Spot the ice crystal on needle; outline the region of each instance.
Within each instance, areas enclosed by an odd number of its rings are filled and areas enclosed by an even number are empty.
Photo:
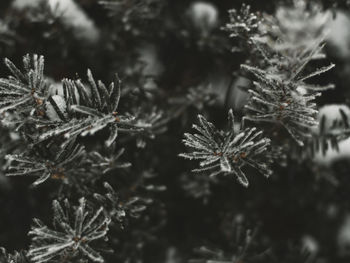
[[[206,120],[203,116],[199,115],[198,117],[200,125],[193,125],[193,128],[199,133],[195,134],[185,133],[185,138],[183,141],[186,146],[194,150],[192,152],[180,154],[180,156],[189,159],[201,160],[199,168],[192,171],[197,172],[208,172],[212,177],[220,174],[229,175],[234,174],[243,186],[248,186],[248,179],[241,169],[247,165],[251,166],[266,176],[269,176],[272,172],[266,163],[270,160],[261,161],[266,153],[267,149],[270,144],[270,139],[262,137],[262,131],[259,131],[255,128],[247,128],[236,133],[234,126],[234,117],[231,109],[228,115],[228,131],[217,130],[214,125]]]
[[[70,205],[67,199],[64,201],[65,209],[63,209],[60,203],[56,200],[53,201],[54,216],[53,220],[54,230],[45,225],[38,219],[34,219],[34,225],[29,232],[29,235],[32,236],[32,244],[27,255],[34,263],[53,262],[50,260],[58,260],[58,262],[64,262],[79,255],[94,262],[105,262],[100,254],[90,246],[93,241],[106,238],[110,221],[111,220],[104,215],[102,207],[95,212],[88,209],[85,198],[79,199],[79,207],[76,208],[73,216],[70,215]]]

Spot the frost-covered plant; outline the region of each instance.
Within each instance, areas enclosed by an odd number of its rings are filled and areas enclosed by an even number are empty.
[[[182,157],[192,160],[201,160],[200,164],[200,168],[192,170],[195,172],[207,173],[211,176],[215,176],[220,174],[229,175],[234,175],[243,186],[248,186],[248,180],[242,169],[245,166],[251,166],[256,169],[264,175],[268,177],[272,172],[267,165],[271,160],[265,156],[270,144],[270,139],[262,137],[262,131],[259,131],[255,128],[247,128],[242,130],[236,131],[234,121],[233,111],[230,110],[228,116],[228,129],[225,131],[219,130],[211,123],[206,120],[203,116],[198,115],[200,125],[193,125],[193,127],[198,133],[194,134],[186,133],[183,143],[193,151],[179,155]]]
[[[251,38],[254,47],[253,52],[260,56],[261,60],[257,61],[257,65],[242,65],[241,67],[254,75],[256,79],[253,83],[253,87],[249,88],[250,97],[246,106],[246,114],[243,119],[258,122],[269,122],[284,126],[297,143],[302,146],[311,136],[311,131],[317,124],[317,110],[315,98],[321,95],[321,91],[334,88],[334,85],[317,85],[306,83],[311,78],[317,76],[333,68],[333,64],[315,70],[305,74],[306,68],[310,61],[317,59],[324,58],[322,41],[324,40],[326,33],[325,25],[329,19],[329,14],[321,11],[321,6],[311,3],[309,8],[304,0],[295,0],[293,6],[283,6],[278,8],[275,16],[265,15],[263,21],[258,28],[263,34]],[[232,13],[237,16],[237,11]]]
[[[108,88],[100,81],[95,81],[90,70],[87,73],[89,85],[84,85],[80,79],[74,80],[64,79],[62,88],[63,92],[62,96],[57,94],[49,97],[49,88],[46,82],[43,74],[44,66],[44,57],[36,55],[27,55],[23,58],[24,68],[24,74],[9,60],[5,58],[5,63],[13,76],[0,79],[0,113],[10,110],[16,113],[26,113],[20,119],[35,126],[35,130],[31,129],[30,135],[33,145],[38,143],[62,136],[67,140],[72,141],[79,135],[93,134],[108,126],[110,132],[110,136],[106,141],[106,145],[109,146],[114,142],[119,132],[124,131],[133,132],[143,130],[141,129],[150,125],[145,124],[141,127],[137,127],[134,121],[134,117],[128,114],[122,115],[117,112],[120,98],[120,89],[121,83],[120,79],[116,76],[115,81],[110,84]],[[34,135],[39,128],[40,133]],[[29,129],[24,132],[28,133]]]
[[[330,68],[324,68],[312,73],[306,77],[289,79],[284,79],[285,75],[279,75],[277,70],[273,71],[263,70],[246,65],[242,65],[243,68],[252,73],[258,79],[253,83],[254,87],[249,90],[251,96],[246,107],[247,113],[243,119],[258,122],[269,122],[283,125],[290,134],[299,145],[303,145],[305,140],[311,137],[311,131],[318,123],[316,118],[318,110],[314,99],[322,94],[318,91],[323,87],[316,87],[306,84],[304,80],[315,75],[324,72]]]
[[[263,29],[266,33],[264,37],[255,38],[254,42],[258,50],[261,52],[267,63],[267,68],[271,65],[277,65],[281,74],[285,74],[288,79],[292,80],[304,70],[306,66],[310,61],[323,59],[326,57],[323,50],[324,45],[323,42],[328,34],[327,26],[330,22],[330,12],[324,12],[321,5],[315,1],[309,4],[304,0],[295,0],[293,6],[283,5],[278,8],[274,16],[265,14],[264,24],[262,22]],[[333,85],[328,85],[327,88],[333,88]],[[333,67],[332,63],[329,67]],[[318,72],[315,76],[322,72]]]
[[[64,100],[59,100],[66,105],[57,105],[53,107],[57,112],[60,119],[48,124],[54,127],[39,135],[39,141],[43,141],[59,135],[63,134],[65,138],[69,140],[73,139],[78,135],[84,136],[89,134],[91,135],[101,130],[107,126],[110,131],[110,136],[105,142],[107,146],[110,146],[118,136],[118,132],[133,132],[142,130],[143,127],[136,127],[133,122],[134,117],[129,115],[122,115],[117,112],[120,98],[120,88],[121,82],[117,76],[114,81],[110,84],[108,88],[100,81],[95,81],[90,70],[87,73],[89,86],[84,85],[80,79],[74,81],[65,79],[63,81]],[[44,123],[44,127],[49,125]],[[63,108],[66,112],[60,109]]]
[[[53,154],[49,154],[48,152],[42,152],[42,148],[37,152],[30,152],[22,154],[10,154],[5,157],[10,161],[10,165],[8,169],[7,176],[31,176],[38,177],[33,184],[34,187],[44,182],[49,179],[60,179],[68,182],[69,177],[79,176],[88,172],[86,166],[82,165],[82,160],[87,155],[83,146],[70,143]]]
[[[47,226],[38,219],[34,219],[34,224],[28,234],[32,237],[32,243],[27,255],[31,261],[36,263],[49,262],[64,262],[74,258],[78,255],[83,258],[88,259],[94,262],[104,262],[103,257],[97,252],[93,246],[93,241],[105,239],[108,231],[108,226],[110,223],[110,219],[106,217],[102,207],[96,211],[93,211],[87,207],[86,200],[81,197],[78,207],[70,207],[68,200],[64,200],[64,209],[57,200],[53,200],[53,209],[54,213],[53,222],[53,229]]]
[[[301,145],[315,143],[317,147],[323,147],[349,137],[349,113],[340,109],[341,118],[328,126],[329,116],[318,115],[315,99],[320,93],[334,85],[310,84],[311,78],[331,69],[332,65],[313,70],[314,64],[320,64],[325,56],[323,49],[330,14],[314,1],[294,0],[268,1],[255,1],[254,6],[243,4],[240,11],[232,10],[225,29],[241,52],[231,59],[228,53],[228,40],[216,28],[223,20],[222,9],[230,1],[112,0],[25,1],[9,0],[0,2],[1,13],[10,18],[9,27],[15,31],[15,42],[8,46],[5,30],[0,21],[0,52],[16,61],[23,50],[44,50],[48,57],[54,58],[48,68],[49,79],[44,74],[44,58],[38,55],[24,57],[24,69],[18,69],[10,60],[4,60],[11,76],[0,79],[0,197],[0,202],[5,218],[0,221],[0,228],[6,228],[9,220],[14,225],[0,234],[0,242],[12,249],[22,244],[31,244],[25,257],[16,253],[10,255],[0,249],[0,263],[38,263],[73,263],[104,262],[102,247],[108,232],[110,246],[117,252],[106,256],[105,261],[131,263],[156,262],[179,262],[188,257],[188,244],[198,243],[198,238],[218,245],[201,247],[196,262],[217,263],[246,263],[251,262],[301,263],[305,260],[289,256],[293,251],[283,251],[284,261],[270,256],[290,238],[294,241],[307,234],[315,238],[314,250],[323,249],[319,261],[330,262],[346,261],[335,252],[328,257],[327,237],[337,228],[335,224],[321,236],[315,234],[326,220],[321,220],[306,233],[297,224],[268,233],[275,222],[282,221],[292,213],[296,216],[310,206],[308,197],[322,195],[315,213],[310,210],[310,219],[324,210],[336,224],[344,215],[343,205],[325,201],[335,190],[313,181],[313,176],[298,176],[301,170],[312,174],[320,170],[311,159],[304,159],[308,149],[297,146],[293,139]],[[234,122],[233,112],[229,111],[228,129],[221,128],[227,121],[222,117],[224,97],[220,93],[231,69],[235,69],[229,86],[238,89],[242,82],[251,95],[235,96],[237,112],[244,120],[241,126]],[[230,234],[227,223],[232,221],[232,214],[239,214],[240,222],[254,220],[266,224],[263,238],[256,245],[273,246],[262,255],[250,250],[255,245],[253,232],[242,230]],[[233,189],[222,184],[224,175],[247,187],[253,175],[261,173],[267,177],[272,173],[272,160],[279,164],[273,169],[278,173],[268,185],[257,183],[253,190]],[[94,78],[89,69],[86,77],[55,81],[63,74],[72,75],[88,64],[102,78],[114,75],[116,69],[125,81],[121,91],[121,81],[117,75],[109,86]],[[34,185],[45,184],[33,194],[25,190],[27,180],[1,177],[6,168],[9,175],[34,176]],[[21,240],[20,232],[27,231],[26,224],[18,224],[17,219],[25,223],[32,213],[38,213],[45,224],[36,219],[29,233],[30,238]],[[41,197],[51,198],[55,195],[53,225],[48,224],[45,206],[41,203]],[[179,156],[193,160],[196,176],[189,172],[183,159],[174,159],[178,147],[187,147],[187,152]],[[179,139],[197,111],[199,116],[193,131],[185,134],[182,146]],[[240,61],[244,61],[244,76],[255,80],[251,83],[237,80]],[[66,197],[84,197],[77,206],[70,206]],[[282,150],[288,155],[289,166],[281,168]],[[19,203],[21,208],[9,214],[7,207]],[[32,5],[37,7],[14,10],[15,5]],[[295,153],[287,150],[298,150],[303,153],[294,161]],[[232,98],[227,92],[224,112]],[[342,173],[345,159],[335,168]],[[298,196],[299,202],[290,202],[290,196]],[[246,99],[248,103],[246,109],[238,112]],[[333,167],[329,167],[321,173],[332,172]],[[210,202],[200,206],[198,199]],[[262,121],[269,123],[258,127]],[[267,9],[272,15],[264,14]]]
[[[230,11],[230,22],[226,25],[224,29],[229,32],[231,37],[239,38],[244,40],[241,44],[245,49],[249,48],[250,58],[258,65],[263,65],[268,68],[271,64],[279,64],[279,67],[284,69],[292,75],[300,65],[306,65],[309,61],[319,59],[325,58],[321,44],[325,39],[328,33],[327,26],[330,22],[331,14],[327,11],[323,11],[322,5],[317,2],[312,2],[308,3],[304,0],[294,0],[292,5],[283,4],[278,6],[274,15],[270,15],[265,13],[261,14],[252,13],[249,6],[243,4],[240,12],[234,9]],[[263,61],[255,61],[260,56]]]
[[[10,110],[22,113],[31,114],[35,113],[35,109],[43,105],[43,102],[47,95],[47,86],[43,75],[44,65],[44,57],[36,55],[31,56],[28,54],[23,58],[24,70],[22,73],[9,59],[5,59],[5,64],[12,75],[7,78],[0,78],[0,113]]]
[[[124,152],[124,148],[114,153],[115,147],[107,148],[107,152],[106,155],[98,152],[97,151],[87,152],[83,146],[73,141],[49,152],[39,148],[35,151],[31,151],[20,154],[9,154],[5,157],[10,163],[6,175],[9,176],[29,176],[38,177],[33,184],[34,187],[50,179],[55,180],[61,180],[64,184],[80,188],[87,184],[92,184],[98,180],[103,175],[116,169],[126,168],[131,166],[131,164],[127,162],[122,162],[119,160]]]
[[[334,64],[317,69],[309,74],[303,75],[302,74],[307,64],[313,59],[313,55],[319,52],[324,46],[317,42],[310,54],[297,53],[298,59],[292,61],[285,57],[276,57],[279,59],[269,61],[270,65],[267,69],[262,69],[247,65],[242,65],[242,68],[250,72],[256,77],[257,81],[253,81],[253,87],[249,91],[251,96],[246,107],[247,115],[243,118],[257,122],[270,122],[282,124],[296,141],[299,145],[303,145],[306,138],[310,138],[311,134],[311,129],[318,124],[316,117],[318,112],[315,101],[316,97],[320,96],[322,91],[334,88],[334,85],[316,85],[307,83],[306,80],[319,75],[333,68]]]
[[[230,22],[225,25],[224,30],[228,32],[231,38],[236,38],[242,40],[240,44],[243,46],[252,45],[254,38],[260,37],[263,33],[260,28],[260,24],[262,23],[263,18],[260,13],[252,13],[250,5],[242,4],[241,9],[239,10],[233,9],[229,10],[229,16]],[[241,50],[237,47],[232,50],[235,51],[239,51]]]

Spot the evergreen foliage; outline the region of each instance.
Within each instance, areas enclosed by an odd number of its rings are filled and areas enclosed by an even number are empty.
[[[244,165],[249,165],[260,171],[264,175],[268,177],[272,171],[267,167],[266,163],[271,161],[263,157],[270,144],[270,140],[261,136],[263,132],[255,130],[257,128],[249,128],[236,132],[233,113],[230,109],[228,116],[228,128],[227,132],[223,131],[218,131],[213,124],[207,121],[203,116],[199,115],[198,117],[200,125],[193,125],[193,128],[199,133],[193,135],[185,132],[184,144],[195,151],[179,155],[188,159],[197,159],[202,160],[200,163],[200,168],[193,170],[195,172],[208,172],[210,176],[215,176],[219,174],[223,174],[228,175],[232,174],[236,176],[239,182],[244,186],[248,186],[248,179],[241,169]]]
[[[54,210],[53,223],[54,229],[49,228],[38,219],[34,219],[34,224],[28,234],[32,237],[32,245],[28,252],[27,256],[34,262],[47,262],[51,260],[58,260],[58,262],[66,261],[79,255],[79,254],[84,258],[88,258],[94,262],[104,262],[102,256],[89,244],[94,241],[105,238],[108,231],[108,226],[111,220],[104,216],[102,207],[95,212],[88,209],[85,198],[79,199],[79,206],[74,208],[74,212],[72,215],[69,209],[72,209],[68,200],[64,200],[64,209],[57,200],[53,200],[53,212]]]
[[[350,262],[349,162],[350,118],[348,83],[349,78],[350,38],[345,29],[349,27],[349,4],[344,1],[322,0],[241,1],[99,0],[3,0],[0,4],[0,89],[0,263],[86,263],[90,262],[135,263],[159,262],[172,263],[335,263]]]

